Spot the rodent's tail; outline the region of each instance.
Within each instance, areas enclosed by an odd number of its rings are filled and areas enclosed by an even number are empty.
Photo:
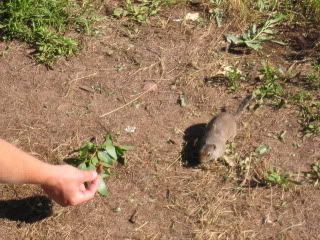
[[[243,111],[244,109],[248,107],[250,103],[253,98],[253,95],[251,94],[249,95],[245,98],[243,99],[238,108],[235,114],[236,116],[240,116],[240,115]]]

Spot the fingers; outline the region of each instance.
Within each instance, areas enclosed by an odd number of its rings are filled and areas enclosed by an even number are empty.
[[[83,203],[88,201],[94,198],[96,192],[98,187],[98,180],[94,180],[90,185],[89,188],[82,192],[79,192],[76,199],[75,200],[72,205],[75,205]]]
[[[95,193],[97,190],[99,186],[99,179],[98,177],[90,183],[86,190],[90,192],[91,192]]]
[[[96,180],[98,175],[96,171],[88,171],[82,170],[82,176],[81,180],[82,184],[84,182],[91,182],[95,180],[95,178]]]

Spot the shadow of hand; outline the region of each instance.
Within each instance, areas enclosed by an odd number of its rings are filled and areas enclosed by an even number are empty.
[[[44,196],[33,196],[35,197],[30,197],[22,199],[16,200],[0,200],[0,218],[5,218],[14,221],[21,221],[27,223],[33,223],[44,219],[52,215],[52,201]]]

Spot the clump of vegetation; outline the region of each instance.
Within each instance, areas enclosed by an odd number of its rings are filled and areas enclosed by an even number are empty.
[[[215,19],[216,22],[218,27],[221,27],[223,23],[223,20],[225,15],[224,10],[222,5],[224,1],[222,0],[209,0],[209,11],[208,9],[209,14],[209,18],[211,19]]]
[[[131,0],[126,0],[126,2],[123,7],[119,7],[114,9],[113,12],[113,16],[118,17],[128,17],[140,23],[144,23],[147,22],[149,17],[158,14],[161,9],[162,6],[170,4],[174,2],[173,0],[154,0],[156,1],[148,0],[142,0],[137,3]]]
[[[240,84],[243,79],[244,81],[244,78],[239,70],[235,67],[231,67],[227,68],[225,72],[226,72],[226,76],[228,79],[228,84],[231,91],[235,92],[240,89]]]
[[[312,97],[309,92],[304,91],[300,91],[296,93],[290,98],[297,104],[303,104],[307,101],[311,100],[312,98]]]
[[[301,123],[301,124],[305,133],[308,134],[316,134],[320,133],[320,102],[318,101],[313,101],[308,104],[302,104],[300,105],[302,113],[301,111],[302,118]]]
[[[114,144],[111,135],[105,136],[105,141],[100,145],[93,142],[94,141],[87,142],[81,146],[77,151],[76,149],[77,156],[76,156],[70,160],[65,160],[69,163],[81,169],[86,170],[96,170],[98,173],[101,179],[98,191],[102,196],[108,196],[108,190],[104,180],[113,175],[113,169],[117,162],[124,164],[126,163],[125,152],[130,148],[127,146],[120,146]]]
[[[266,63],[265,62],[261,71],[262,75],[261,77],[262,85],[260,86],[255,90],[254,90],[253,94],[258,100],[263,101],[265,98],[275,100],[273,99],[278,99],[283,95],[284,91],[282,86],[280,85],[279,80],[280,79],[279,75],[280,75],[278,70],[274,67]]]
[[[92,13],[93,7],[91,3],[87,1],[49,0],[5,0],[0,2],[0,32],[2,39],[7,40],[14,40],[14,39],[28,43],[35,49],[34,56],[38,62],[51,66],[60,57],[69,57],[76,53],[79,49],[79,44],[76,39],[66,36],[67,31],[72,30],[84,32],[89,32],[95,19]]]
[[[255,3],[257,8],[260,12],[264,12],[272,10],[276,6],[277,2],[276,0],[257,0]]]
[[[309,172],[305,173],[305,177],[310,181],[314,183],[314,186],[318,186],[319,185],[320,177],[320,162],[317,162],[311,165],[311,170]]]
[[[307,83],[310,90],[316,90],[314,91],[320,90],[320,64],[318,62],[313,65],[313,69],[307,76]]]
[[[291,0],[287,0],[285,1],[278,1],[277,6],[278,9],[291,16],[292,19],[296,19],[298,18],[307,19],[312,21],[316,21],[320,20],[320,4],[319,0],[311,0],[299,1]]]
[[[229,44],[230,42],[230,48],[236,47],[239,46],[245,46],[252,49],[256,50],[260,50],[262,48],[262,44],[268,41],[270,41],[278,43],[283,44],[283,43],[274,39],[274,36],[276,32],[275,29],[276,25],[277,25],[284,19],[283,15],[280,15],[273,18],[267,20],[261,27],[257,26],[257,24],[253,24],[247,31],[240,35],[236,35],[230,34],[226,35],[226,39]]]
[[[280,170],[273,168],[272,168],[266,172],[264,179],[265,183],[269,186],[278,186],[286,188],[288,187],[289,183],[293,182],[291,179],[289,174],[287,173],[280,172]]]

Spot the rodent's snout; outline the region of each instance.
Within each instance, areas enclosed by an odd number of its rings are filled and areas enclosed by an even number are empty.
[[[201,149],[199,153],[199,159],[201,163],[205,163],[216,159],[216,149],[215,145],[204,145]]]
[[[200,163],[203,163],[208,162],[208,155],[206,154],[202,151],[200,151],[199,154],[199,159]]]

